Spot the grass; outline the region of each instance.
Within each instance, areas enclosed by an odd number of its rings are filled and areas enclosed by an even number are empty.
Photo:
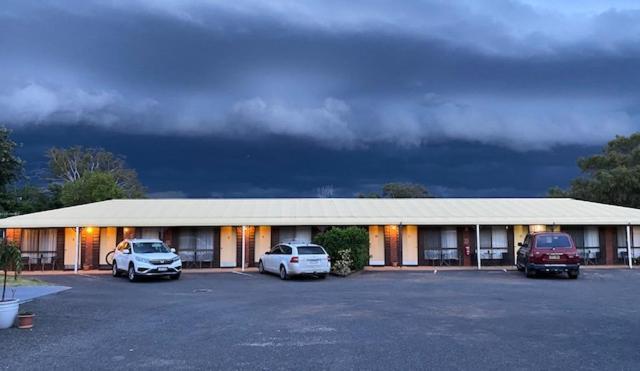
[[[13,275],[7,277],[7,287],[28,286],[33,286],[48,285],[48,283],[44,281],[38,279],[30,278],[25,278],[21,276],[18,277],[16,281],[13,276]],[[0,292],[1,290],[2,282],[2,278],[0,276]]]

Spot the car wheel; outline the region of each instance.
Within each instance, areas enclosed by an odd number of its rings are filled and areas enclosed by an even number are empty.
[[[116,264],[114,260],[112,267],[112,275],[113,277],[117,277],[119,276],[119,272]]]
[[[177,273],[179,274],[172,275],[171,274],[170,279],[174,280],[178,280],[180,278],[181,274],[182,273]]]
[[[137,276],[135,272],[135,269],[133,265],[130,265],[128,271],[128,278],[130,282],[133,282],[137,280]]]
[[[280,269],[280,276],[281,280],[287,280],[288,278],[288,276],[286,270],[284,266],[281,266]]]
[[[536,275],[536,271],[532,269],[530,269],[528,265],[525,265],[524,272],[526,277],[531,278],[535,276]]]
[[[260,274],[264,274],[265,272],[263,264],[263,263],[261,260],[259,261],[258,270]]]
[[[325,273],[321,274],[318,274],[318,278],[321,279],[325,279],[327,276],[327,274]]]
[[[569,271],[568,273],[568,277],[571,279],[577,279],[579,275],[579,271],[575,270],[577,271]]]

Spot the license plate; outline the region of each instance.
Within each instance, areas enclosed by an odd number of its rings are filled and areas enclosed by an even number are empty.
[[[550,260],[559,260],[560,258],[560,256],[558,255],[549,255],[548,258]]]
[[[168,268],[164,267],[159,267],[158,270],[160,272],[164,272],[168,270]]]

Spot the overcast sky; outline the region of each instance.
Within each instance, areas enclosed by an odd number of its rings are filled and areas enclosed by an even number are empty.
[[[419,181],[445,196],[537,196],[553,185],[564,185],[577,174],[575,158],[592,153],[616,135],[626,135],[639,129],[640,6],[637,1],[394,1],[156,1],[73,1],[39,2],[9,0],[0,9],[0,122],[14,129],[31,174],[44,163],[43,152],[49,145],[96,144],[125,155],[155,196],[221,197],[314,196],[316,187],[332,185],[340,197],[371,190],[388,181]]]

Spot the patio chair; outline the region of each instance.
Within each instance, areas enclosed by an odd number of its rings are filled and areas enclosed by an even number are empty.
[[[31,260],[29,256],[24,256],[24,254],[21,258],[22,266],[24,270],[25,266],[29,272],[31,269]]]
[[[213,266],[213,251],[211,250],[197,250],[195,253],[195,259],[200,269],[201,268],[202,268],[203,263],[208,264],[211,269]]]

